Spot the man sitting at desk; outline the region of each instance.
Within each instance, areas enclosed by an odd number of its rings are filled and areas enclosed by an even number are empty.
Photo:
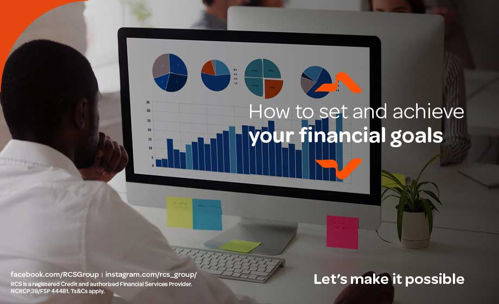
[[[88,61],[74,49],[51,41],[39,40],[25,44],[11,54],[5,66],[1,88],[1,102],[5,118],[13,138],[0,153],[0,263],[0,303],[111,303],[114,292],[131,303],[253,303],[252,298],[239,298],[220,280],[199,270],[191,259],[177,256],[159,230],[121,200],[118,194],[105,183],[126,166],[128,157],[124,148],[98,131],[99,123],[98,103],[99,97],[97,81]],[[29,295],[11,293],[11,282],[16,281],[16,275],[24,272],[50,274],[70,273],[69,277],[45,276],[31,281],[52,284],[67,282],[118,283],[100,287],[101,295],[52,293]],[[133,283],[138,281],[167,282],[175,281],[169,278],[120,278],[119,273],[197,273],[191,287],[137,287],[121,286],[119,282]],[[393,299],[393,286],[386,287],[359,295],[364,298],[389,290]],[[106,273],[116,274],[116,279],[99,277]],[[358,294],[354,288],[346,293]]]

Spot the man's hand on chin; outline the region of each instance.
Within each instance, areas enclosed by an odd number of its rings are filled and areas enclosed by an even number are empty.
[[[125,168],[128,162],[128,155],[125,149],[115,141],[111,140],[111,138],[103,133],[99,133],[99,142],[93,164],[91,167],[79,170],[81,175],[84,180],[95,180],[107,182],[111,180],[116,174]]]

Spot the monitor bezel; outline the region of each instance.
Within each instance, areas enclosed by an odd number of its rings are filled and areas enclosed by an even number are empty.
[[[381,106],[381,43],[378,37],[373,36],[293,33],[269,32],[234,31],[174,29],[132,28],[121,28],[118,32],[118,41],[121,91],[121,105],[123,136],[124,146],[129,155],[129,160],[126,170],[126,181],[129,182],[211,190],[308,199],[381,206],[381,143],[370,143],[370,193],[368,194],[273,186],[255,184],[231,182],[137,174],[134,171],[130,101],[127,38],[186,40],[263,43],[282,44],[293,44],[362,47],[369,48],[370,60],[370,106],[376,108]],[[370,131],[381,131],[381,121],[377,118],[370,118]]]

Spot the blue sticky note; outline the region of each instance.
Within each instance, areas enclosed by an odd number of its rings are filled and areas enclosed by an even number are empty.
[[[216,200],[193,199],[193,228],[197,230],[222,230],[222,217],[221,200]]]

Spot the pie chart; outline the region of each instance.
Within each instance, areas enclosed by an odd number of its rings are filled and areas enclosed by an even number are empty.
[[[283,82],[279,69],[273,62],[267,59],[256,59],[249,63],[245,71],[245,83],[250,92],[257,96],[263,97],[266,99],[270,99],[278,95],[282,88]]]
[[[229,69],[222,61],[216,60],[211,60],[206,62],[202,68],[201,75],[202,80],[206,87],[211,90],[216,92],[224,90],[229,84],[231,79],[231,75]]]
[[[173,54],[164,54],[157,58],[153,65],[153,76],[156,83],[160,88],[168,92],[176,92],[183,88],[186,83],[188,74],[187,69],[185,64],[180,57]]]
[[[328,95],[328,92],[316,92],[317,88],[318,88],[323,84],[327,83],[331,83],[332,81],[331,77],[327,70],[319,66],[311,66],[304,71],[301,76],[301,84],[302,88],[306,95],[312,98],[317,99],[322,98]]]

